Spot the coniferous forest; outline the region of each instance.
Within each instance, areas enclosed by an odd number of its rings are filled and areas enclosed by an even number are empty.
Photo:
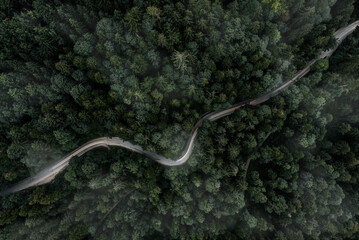
[[[310,61],[325,51],[336,47],[335,31],[359,19],[359,2],[353,0],[77,0],[0,0],[0,190],[35,174],[86,142],[102,136],[118,137],[174,160],[180,156],[193,127],[203,114],[264,94],[292,77]],[[97,148],[71,160],[69,166],[49,184],[28,189],[0,198],[0,240],[25,239],[35,240],[44,239],[117,239],[295,239],[359,239],[359,29],[355,31],[339,45],[332,57],[317,61],[308,74],[280,94],[257,106],[247,106],[217,121],[205,121],[199,131],[191,157],[186,164],[176,167],[165,167],[142,155],[123,148]]]

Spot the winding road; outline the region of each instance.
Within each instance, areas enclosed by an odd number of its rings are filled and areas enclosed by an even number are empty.
[[[29,188],[45,184],[51,182],[55,177],[58,174],[68,166],[71,158],[75,156],[80,156],[92,149],[99,147],[103,147],[116,146],[128,149],[132,151],[140,153],[161,164],[167,166],[178,166],[184,164],[189,158],[193,151],[195,139],[198,133],[199,128],[205,120],[214,121],[231,114],[238,109],[248,105],[255,106],[260,104],[279,94],[283,90],[290,86],[309,72],[311,68],[311,66],[319,60],[331,56],[337,47],[324,52],[317,58],[309,62],[305,68],[300,71],[290,80],[284,83],[278,87],[267,93],[254,99],[249,99],[233,105],[228,108],[219,110],[206,114],[196,123],[191,132],[187,141],[186,145],[180,158],[176,160],[169,159],[155,153],[143,150],[141,146],[136,145],[117,137],[105,137],[94,139],[86,143],[56,162],[51,166],[44,169],[35,175],[21,181],[5,190],[0,192],[0,196],[4,196]],[[338,42],[337,46],[359,26],[359,20],[347,26],[338,30],[334,34]]]

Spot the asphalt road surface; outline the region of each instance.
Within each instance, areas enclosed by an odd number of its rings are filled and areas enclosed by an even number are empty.
[[[80,156],[90,150],[99,147],[103,147],[116,146],[128,149],[132,151],[140,153],[165,166],[178,166],[184,164],[189,158],[193,150],[195,139],[198,133],[198,129],[202,124],[204,120],[215,121],[226,116],[231,114],[238,109],[249,105],[254,106],[262,103],[279,94],[283,90],[290,86],[309,72],[313,64],[319,60],[331,56],[337,47],[336,48],[323,52],[319,57],[309,62],[306,67],[298,72],[293,78],[267,93],[254,99],[251,99],[235,104],[228,108],[219,110],[206,114],[196,123],[191,132],[187,141],[186,145],[180,158],[176,160],[169,159],[155,153],[143,150],[141,146],[135,145],[129,142],[116,137],[111,138],[105,137],[94,139],[86,143],[55,163],[51,166],[44,169],[35,175],[25,179],[5,190],[0,192],[0,196],[4,196],[29,188],[45,184],[51,182],[55,177],[59,173],[67,167],[71,158],[75,156]],[[338,45],[349,35],[352,33],[359,24],[359,20],[337,31],[333,34],[337,39]]]

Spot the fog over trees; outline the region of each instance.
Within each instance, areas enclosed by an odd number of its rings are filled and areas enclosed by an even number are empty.
[[[335,31],[359,19],[359,3],[354,0],[232,0],[227,1],[193,0],[137,0],[133,1],[87,0],[0,0],[0,190],[36,173],[89,140],[103,136],[118,137],[164,156],[175,159],[180,156],[190,131],[203,114],[264,94],[292,77],[310,61],[326,50],[336,47]],[[272,99],[257,106],[247,106],[215,122],[205,121],[199,131],[193,154],[185,165],[172,168],[163,166],[142,155],[120,148],[97,148],[72,159],[68,167],[50,184],[15,193],[0,199],[0,239],[269,239],[359,239],[359,109],[359,29],[340,44],[333,56],[316,62],[310,73]]]

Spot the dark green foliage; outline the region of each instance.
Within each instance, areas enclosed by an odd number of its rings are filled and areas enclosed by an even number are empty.
[[[175,159],[180,155],[194,124],[204,114],[262,94],[288,80],[310,60],[337,44],[332,33],[358,18],[358,2],[351,0],[336,1],[272,0],[218,1],[199,0],[177,1],[161,0],[139,1],[79,0],[74,2],[55,0],[0,1],[0,185],[2,189],[40,170],[87,141],[100,136],[117,136],[140,145],[145,149]],[[274,98],[256,107],[246,107],[223,119],[213,122],[206,121],[200,129],[191,158],[183,167],[166,168],[139,154],[116,148],[94,150],[71,160],[70,164],[51,184],[26,190],[0,199],[0,239],[268,239],[359,239],[358,187],[359,129],[358,30],[339,46],[332,58],[318,61],[307,76]]]

